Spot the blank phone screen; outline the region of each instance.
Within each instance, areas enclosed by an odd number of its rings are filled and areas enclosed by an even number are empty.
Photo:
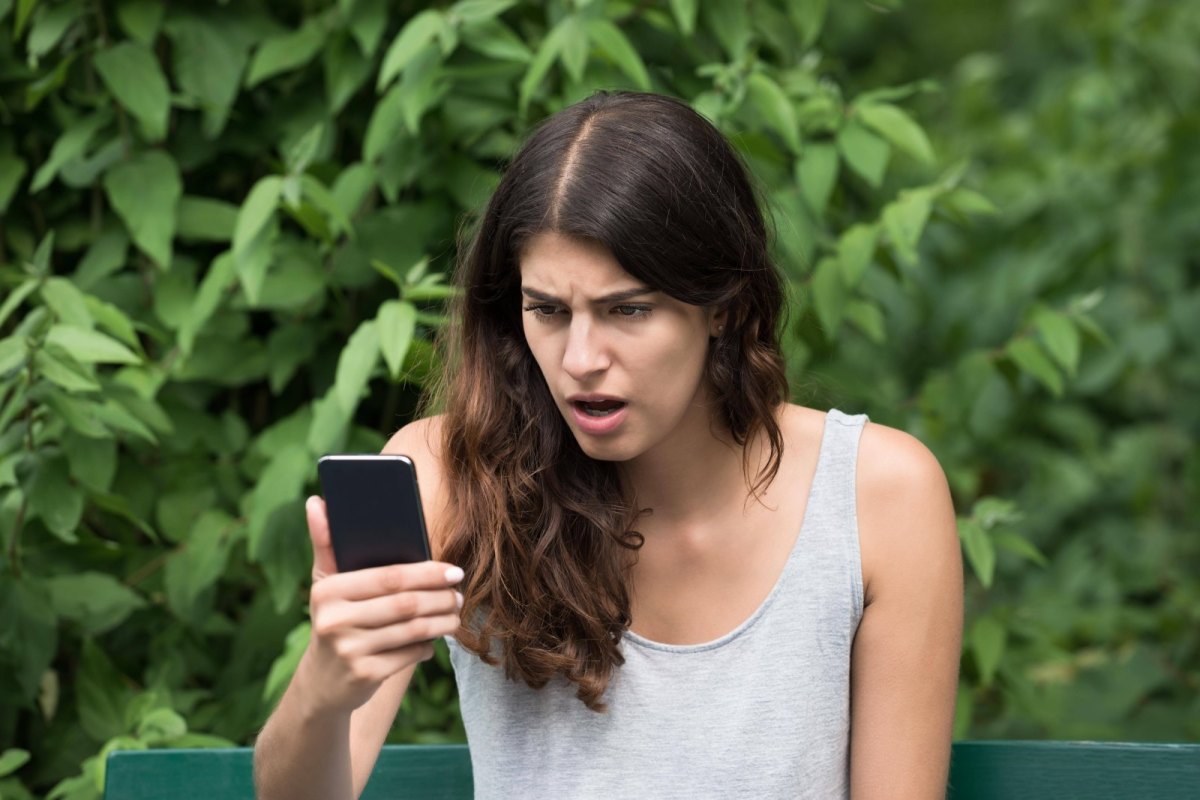
[[[339,455],[323,457],[318,464],[318,471],[325,500],[335,558],[340,572],[400,563],[411,563],[429,560],[430,555],[413,463],[406,457],[389,455]]]

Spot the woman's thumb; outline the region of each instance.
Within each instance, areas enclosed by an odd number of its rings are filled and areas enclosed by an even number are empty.
[[[338,572],[331,543],[326,507],[323,499],[317,496],[309,496],[305,505],[308,528],[313,549],[313,566],[312,577],[314,581]]]

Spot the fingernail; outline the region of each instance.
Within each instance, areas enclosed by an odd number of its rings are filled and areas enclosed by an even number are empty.
[[[450,583],[456,583],[464,578],[464,572],[460,567],[452,566],[445,571],[445,580]]]
[[[464,600],[463,596],[461,592],[455,591],[456,601],[457,606],[460,610],[463,606]]]

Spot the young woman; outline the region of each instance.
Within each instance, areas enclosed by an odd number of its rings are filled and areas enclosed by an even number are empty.
[[[789,405],[778,337],[783,298],[762,216],[743,166],[722,135],[685,104],[653,94],[597,95],[546,120],[510,164],[459,267],[462,299],[454,316],[442,415],[405,426],[384,449],[415,458],[436,561],[336,575],[323,504],[310,498],[307,519],[314,550],[311,641],[291,685],[257,743],[256,774],[261,798],[355,798],[364,787],[417,662],[430,657],[433,637],[449,637],[479,797],[683,797],[942,798],[945,790],[961,633],[962,572],[953,511],[943,473],[930,453],[912,437],[853,416]]]

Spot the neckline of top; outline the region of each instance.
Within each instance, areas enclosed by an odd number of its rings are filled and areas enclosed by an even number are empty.
[[[768,595],[748,617],[727,633],[706,642],[687,644],[674,644],[655,641],[626,629],[622,639],[642,648],[678,654],[694,654],[718,649],[739,638],[752,628],[766,613],[777,597],[798,553],[811,517],[809,513],[817,486],[827,470],[828,442],[831,435],[830,421],[844,422],[853,418],[835,409],[830,409],[825,414],[816,465],[811,480],[798,533],[787,558]]]

